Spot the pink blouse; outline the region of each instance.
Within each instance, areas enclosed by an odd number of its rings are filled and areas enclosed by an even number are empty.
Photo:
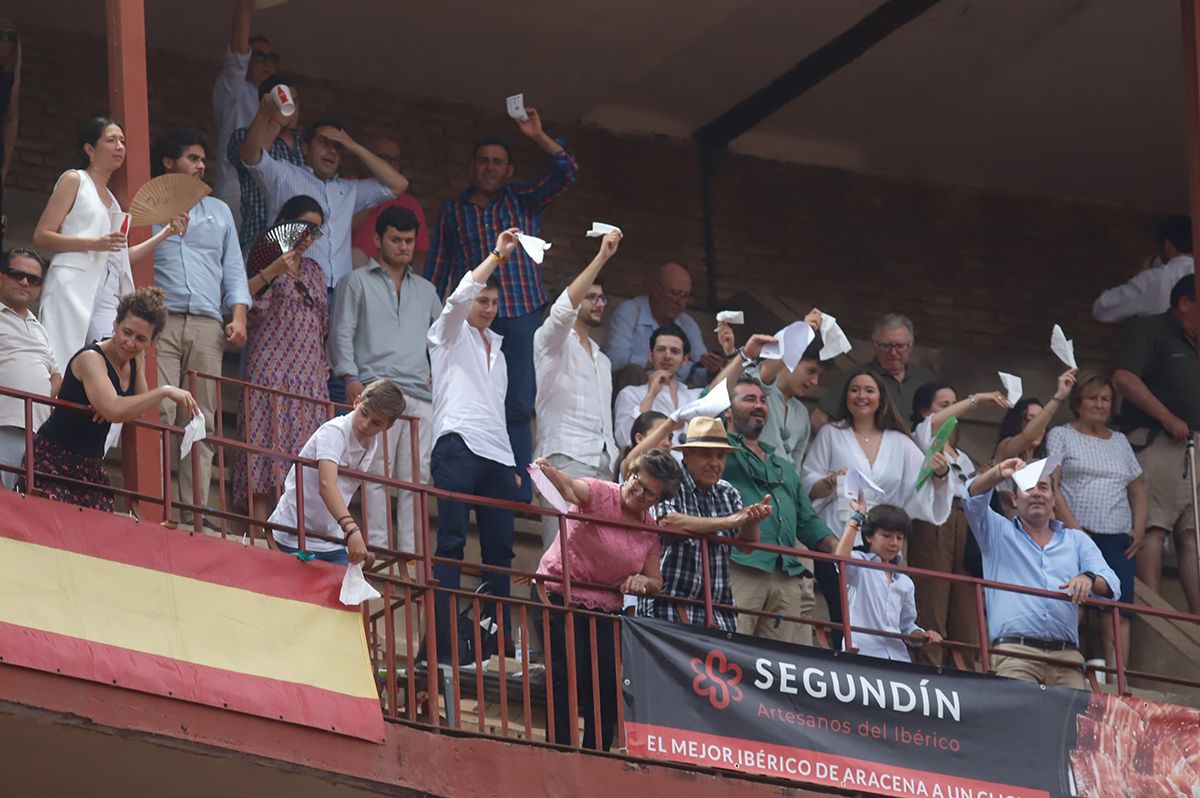
[[[661,553],[660,536],[655,533],[578,521],[568,520],[566,527],[572,579],[619,587],[626,577],[641,572],[649,555],[659,557]],[[589,487],[590,500],[586,506],[572,505],[570,510],[595,516],[623,519],[619,485],[608,481],[584,478]],[[572,585],[572,599],[587,607],[612,612],[620,611],[624,602],[618,593],[578,587]],[[563,575],[558,535],[555,540],[543,555],[538,567],[539,573],[555,576]],[[545,581],[546,589],[560,593],[560,582]],[[647,512],[641,522],[654,527],[655,521]]]

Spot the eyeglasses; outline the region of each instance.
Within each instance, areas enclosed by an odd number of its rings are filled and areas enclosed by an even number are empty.
[[[278,65],[281,58],[280,54],[276,52],[269,52],[258,50],[251,50],[251,60],[263,62],[267,62]]]
[[[677,289],[673,290],[663,287],[663,292],[673,299],[678,300],[689,300],[693,295],[690,290]]]
[[[630,476],[629,481],[631,484],[631,489],[643,496],[652,503],[657,503],[661,498],[659,494],[647,488],[640,478],[639,474],[634,474]]]
[[[9,267],[3,269],[4,274],[14,281],[19,283],[24,280],[29,286],[34,287],[40,286],[44,280],[42,276],[33,274]]]
[[[876,341],[872,341],[875,347],[883,351],[897,353],[909,350],[913,346],[912,342],[894,343],[884,343]]]
[[[606,295],[602,293],[597,293],[593,292],[585,295],[584,299],[593,304],[607,304],[608,299]]]

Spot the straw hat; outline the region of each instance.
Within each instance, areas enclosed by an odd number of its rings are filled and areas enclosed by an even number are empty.
[[[721,420],[707,417],[698,417],[692,419],[689,423],[686,435],[686,442],[675,446],[680,449],[695,448],[710,448],[730,450],[736,450],[735,446],[730,445],[725,428]]]

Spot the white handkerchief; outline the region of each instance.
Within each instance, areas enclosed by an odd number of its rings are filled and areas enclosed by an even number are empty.
[[[203,414],[199,414],[194,416],[184,429],[180,451],[180,459],[187,457],[194,443],[206,439],[206,434],[205,423]]]
[[[368,583],[363,574],[363,563],[349,565],[344,576],[339,597],[342,603],[349,606],[356,606],[367,600],[371,600],[381,598],[381,594]]]
[[[687,421],[699,417],[717,418],[731,406],[731,400],[728,390],[727,380],[722,380],[716,387],[710,390],[707,394],[672,412],[669,417],[673,421]]]
[[[1067,339],[1061,327],[1057,324],[1055,324],[1052,331],[1050,346],[1053,353],[1066,365],[1071,368],[1077,368],[1074,352],[1073,341]]]
[[[112,423],[105,442],[105,454],[119,443],[123,427],[123,423]]]
[[[1023,382],[1021,378],[1017,376],[1003,372],[998,372],[1000,380],[1007,393],[1007,399],[1010,405],[1015,406],[1023,394]]]
[[[585,233],[585,236],[591,238],[604,236],[611,232],[620,230],[620,228],[610,224],[599,222],[593,222],[590,230]]]
[[[857,467],[852,467],[847,472],[843,481],[844,494],[847,499],[856,499],[861,494],[869,505],[886,495],[884,491]]]
[[[528,473],[539,492],[553,508],[563,513],[569,512],[570,505],[538,465],[532,463],[528,468]]]
[[[830,360],[851,350],[852,346],[837,322],[835,317],[829,314],[823,314],[820,327],[822,338],[822,348],[819,354],[820,360]]]
[[[506,98],[506,107],[507,113],[511,118],[521,121],[527,121],[529,118],[525,108],[523,93],[519,93]]]
[[[522,247],[525,251],[535,263],[540,264],[543,262],[545,251],[552,247],[551,243],[535,236],[518,233],[518,240]]]
[[[1049,474],[1061,464],[1061,456],[1056,455],[1032,462],[1014,473],[1012,477],[1018,488],[1023,492],[1027,492],[1038,483],[1044,474]]]
[[[744,313],[741,311],[731,311],[725,310],[717,312],[716,319],[717,322],[724,322],[733,325],[744,325]]]
[[[795,369],[802,357],[805,350],[815,337],[811,327],[805,321],[796,321],[774,334],[777,343],[764,345],[760,354],[763,359],[782,359],[786,368],[790,371]]]

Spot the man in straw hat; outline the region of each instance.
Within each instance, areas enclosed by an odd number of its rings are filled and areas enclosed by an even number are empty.
[[[661,525],[691,533],[691,538],[664,534],[661,567],[663,586],[657,597],[639,599],[638,614],[702,626],[706,620],[703,605],[705,580],[702,574],[701,538],[713,536],[729,538],[741,542],[756,542],[759,538],[759,522],[772,513],[769,495],[753,505],[743,506],[742,497],[734,487],[722,479],[727,457],[735,447],[730,445],[723,423],[717,419],[697,416],[688,425],[686,442],[675,447],[682,452],[684,464],[682,484],[675,498],[658,504],[651,511]],[[730,544],[714,543],[708,547],[709,570],[708,579],[714,605],[732,606],[733,600],[729,573]],[[723,631],[735,631],[734,612],[714,607],[714,623]],[[697,603],[676,601],[672,598],[690,600]]]

